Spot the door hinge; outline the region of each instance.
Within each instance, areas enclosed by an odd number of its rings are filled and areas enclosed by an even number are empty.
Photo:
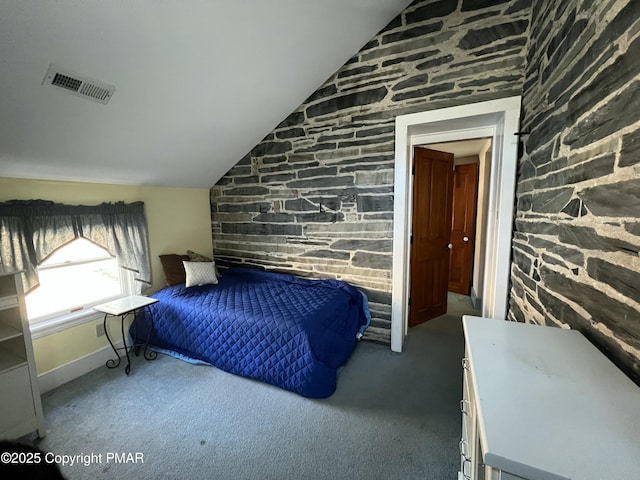
[[[413,244],[413,234],[411,234],[410,237],[410,244]]]
[[[412,166],[412,175],[415,175],[415,169],[416,171],[415,162]]]
[[[409,297],[408,304],[409,308],[411,305],[411,297]]]

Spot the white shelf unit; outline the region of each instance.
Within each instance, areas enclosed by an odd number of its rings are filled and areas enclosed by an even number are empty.
[[[32,342],[26,312],[20,272],[0,269],[0,439],[16,439],[35,431],[39,437],[44,436],[44,423]]]
[[[559,480],[573,479],[590,480],[640,478],[640,389],[580,333],[572,330],[465,316],[463,320],[466,352],[463,362],[462,439],[460,443],[460,471],[457,477],[462,480],[495,479]]]

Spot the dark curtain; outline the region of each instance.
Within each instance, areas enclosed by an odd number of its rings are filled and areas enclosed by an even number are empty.
[[[0,202],[0,262],[4,268],[24,270],[23,282],[26,292],[38,285],[37,265],[57,249],[77,238],[85,238],[103,247],[116,258],[121,267],[135,272],[136,288],[138,293],[151,284],[150,260],[149,256],[147,226],[143,202],[125,203],[105,203],[93,206],[77,205],[67,205],[41,200]]]

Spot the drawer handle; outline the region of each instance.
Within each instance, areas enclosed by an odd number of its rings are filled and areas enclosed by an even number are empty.
[[[472,479],[471,478],[471,460],[469,459],[465,459],[462,465],[462,473],[464,478],[468,480]]]
[[[466,370],[469,370],[469,359],[465,357],[466,358],[462,358],[462,368]]]
[[[466,406],[468,405],[468,401],[466,400],[461,400],[460,403],[460,410],[464,415],[468,415],[469,414],[467,409]]]
[[[462,439],[461,439],[459,443],[459,447],[460,453],[465,459],[465,460],[469,460],[468,448],[468,444],[466,440]]]

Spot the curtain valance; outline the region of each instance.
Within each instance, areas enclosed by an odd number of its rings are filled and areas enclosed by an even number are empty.
[[[37,265],[58,249],[76,238],[85,238],[105,248],[111,255],[115,256],[120,266],[135,273],[136,289],[139,293],[146,287],[151,285],[151,277],[147,227],[143,201],[127,204],[123,202],[105,203],[93,206],[87,205],[66,205],[43,200],[12,200],[0,203],[0,263],[6,267],[24,270],[23,279],[24,289],[28,291],[38,285]]]

